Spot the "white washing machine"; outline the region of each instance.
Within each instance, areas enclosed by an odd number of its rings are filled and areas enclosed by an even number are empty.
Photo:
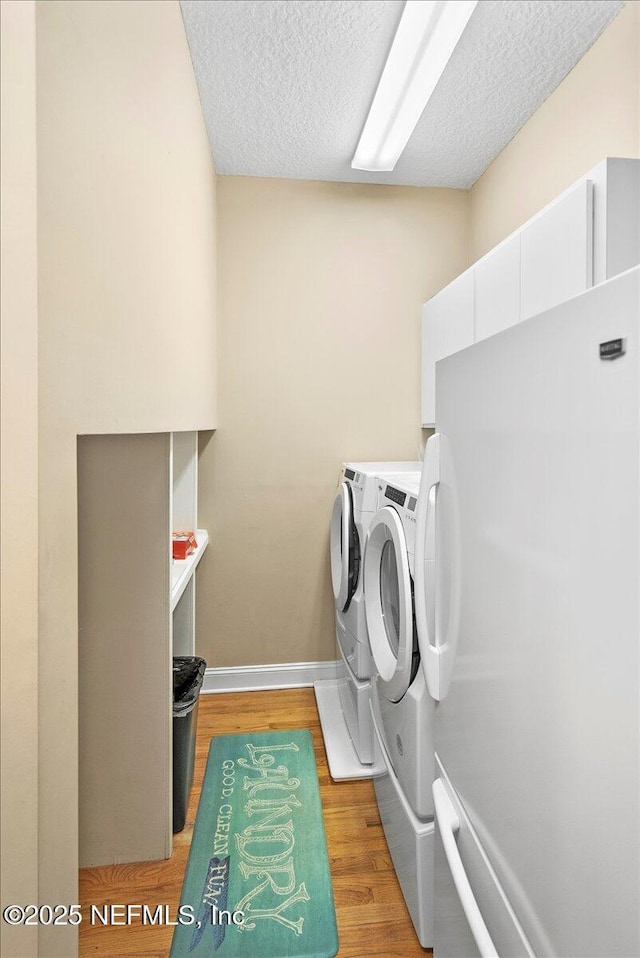
[[[432,784],[434,775],[434,702],[428,694],[420,659],[415,622],[413,588],[414,555],[419,478],[395,477],[394,481],[383,480],[378,491],[378,510],[369,525],[364,561],[364,598],[373,666],[371,697],[374,737],[374,757],[382,760],[383,769],[374,778],[377,799],[387,841],[404,896],[421,944],[426,948],[432,944],[433,820]],[[426,559],[434,561],[433,522],[428,522],[427,527],[431,532],[426,547]],[[427,576],[428,587],[433,589],[433,576]]]
[[[362,576],[362,560],[368,527],[377,507],[379,475],[397,478],[407,475],[420,476],[421,463],[415,462],[356,462],[343,464],[331,518],[330,533],[331,574],[336,608],[337,680],[314,683],[330,770],[334,779],[371,776],[373,757],[373,736],[370,707],[370,685],[371,663],[365,612]]]
[[[383,476],[393,481],[407,474],[419,480],[422,465],[418,462],[361,462],[343,464],[339,485],[332,512],[330,532],[331,575],[336,608],[337,636],[343,658],[357,679],[368,679],[372,673],[364,601],[362,562],[368,527],[377,509],[379,477]]]

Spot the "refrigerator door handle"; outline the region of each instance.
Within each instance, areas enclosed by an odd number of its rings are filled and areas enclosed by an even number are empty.
[[[460,614],[461,566],[460,559],[458,503],[453,463],[447,437],[437,432],[427,441],[416,513],[414,599],[417,634],[421,660],[429,694],[436,702],[444,699],[448,692],[453,672],[457,646]],[[450,554],[445,558],[435,555],[435,523],[443,521],[445,502],[449,528]],[[443,610],[449,607],[448,619],[443,619]],[[431,493],[435,488],[438,494],[433,503]],[[436,607],[432,611],[429,607],[430,602]]]
[[[439,700],[439,689],[440,651],[435,642],[435,635],[430,635],[429,624],[429,610],[427,606],[427,595],[429,590],[428,575],[435,576],[435,555],[427,555],[427,540],[431,524],[435,519],[435,509],[431,504],[431,490],[437,487],[440,481],[440,433],[435,433],[427,442],[424,458],[416,516],[414,596],[416,624],[421,661],[429,693],[434,700]]]
[[[438,547],[441,551],[434,564],[435,620],[435,645],[437,653],[437,677],[434,683],[434,698],[440,702],[447,696],[453,675],[459,636],[461,608],[461,561],[459,499],[455,466],[451,446],[446,436],[440,433],[439,450],[439,469],[440,483],[438,491],[437,523],[438,527]],[[448,545],[445,552],[444,542]]]
[[[455,836],[461,826],[454,807],[446,791],[442,779],[438,778],[432,785],[435,815],[449,868],[467,921],[481,958],[500,958],[487,928],[469,882],[458,848]]]

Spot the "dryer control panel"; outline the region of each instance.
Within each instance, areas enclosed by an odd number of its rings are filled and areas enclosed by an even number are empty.
[[[415,512],[417,502],[417,498],[406,493],[390,485],[386,485],[384,489],[384,496],[402,507],[406,507],[411,512]]]
[[[407,498],[407,494],[397,489],[390,485],[386,485],[384,492],[385,497],[403,507],[404,507]]]

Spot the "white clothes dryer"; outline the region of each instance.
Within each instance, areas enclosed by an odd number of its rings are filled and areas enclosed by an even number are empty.
[[[373,761],[373,731],[370,708],[371,688],[370,680],[371,660],[364,604],[362,561],[369,525],[376,511],[381,478],[390,482],[409,477],[419,482],[420,474],[418,462],[398,462],[382,463],[344,463],[341,483],[334,504],[331,527],[332,563],[332,578],[336,600],[336,632],[338,659],[337,681],[340,704],[349,735],[360,763],[370,765]],[[340,589],[334,575],[334,562],[338,557],[337,541],[349,543],[347,571],[344,564],[345,554],[343,547],[340,554]],[[337,515],[341,517],[338,537]],[[356,566],[358,572],[354,582],[353,570]],[[351,518],[347,525],[350,507]],[[345,604],[340,608],[344,596]]]
[[[371,776],[373,757],[373,733],[370,708],[371,688],[370,682],[371,662],[365,612],[362,576],[362,557],[369,524],[376,511],[379,475],[398,477],[410,474],[419,477],[421,466],[420,462],[351,462],[343,464],[331,519],[330,534],[331,573],[336,609],[337,673],[335,681],[315,682],[315,689],[330,770],[334,779]]]
[[[337,636],[342,656],[356,678],[361,680],[370,678],[371,664],[364,601],[362,574],[362,560],[368,527],[377,509],[378,478],[383,475],[394,479],[406,474],[420,477],[421,463],[415,462],[352,462],[343,464],[338,489],[333,508],[330,529],[331,572],[337,619]]]
[[[377,511],[369,526],[364,563],[364,595],[369,638],[374,669],[371,695],[373,712],[382,737],[384,749],[406,799],[416,815],[422,819],[433,818],[432,786],[434,767],[434,725],[435,703],[428,694],[424,674],[421,668],[414,609],[413,581],[416,520],[419,480],[408,478],[380,483]],[[432,536],[426,553],[434,558],[434,544]]]

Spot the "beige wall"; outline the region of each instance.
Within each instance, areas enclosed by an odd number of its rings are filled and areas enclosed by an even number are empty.
[[[214,427],[215,423],[215,230],[215,184],[210,149],[177,0],[130,0],[122,4],[111,0],[45,0],[38,4],[38,115],[40,282],[46,321],[43,328],[44,390],[51,390],[61,421],[72,421],[77,432],[145,432]]]
[[[38,414],[37,281],[35,2],[10,0],[1,4],[1,192],[0,208],[1,216],[1,443],[0,458],[2,499],[1,554],[1,754],[1,860],[0,881],[2,908],[8,904],[38,902],[38,761],[37,712],[38,640],[37,518]],[[0,953],[15,958],[34,955],[37,950],[37,928],[12,927],[0,920]]]
[[[78,433],[167,431],[215,426],[215,179],[178,0],[47,2],[37,4],[37,92],[40,349],[40,900],[47,902],[77,901],[78,678],[76,437]],[[74,936],[61,929],[43,929],[40,948],[49,958],[74,954]]]
[[[334,659],[333,603],[328,572],[328,524],[341,461],[348,459],[409,459],[421,456],[423,439],[420,424],[420,319],[422,302],[468,265],[468,194],[462,191],[373,186],[237,177],[218,177],[220,412],[218,431],[201,458],[200,520],[212,530],[212,544],[198,572],[198,651],[214,666]]]
[[[529,218],[606,156],[637,157],[640,153],[640,2],[631,0],[591,49],[488,168],[471,190],[471,263],[476,260]]]

